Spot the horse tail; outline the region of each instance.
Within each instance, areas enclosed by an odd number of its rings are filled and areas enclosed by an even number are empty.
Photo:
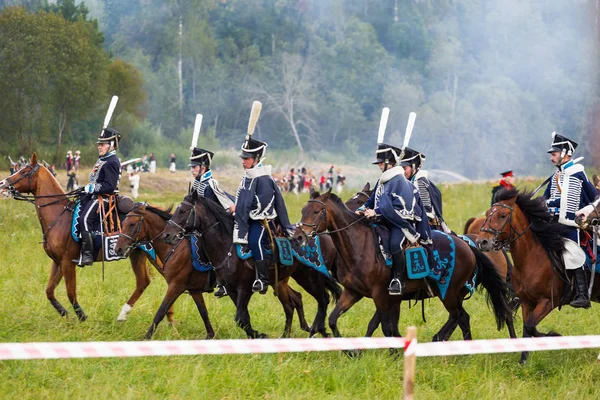
[[[467,234],[470,226],[476,219],[475,217],[472,217],[466,221],[464,228],[464,230],[463,234]]]
[[[325,288],[331,295],[331,304],[336,304],[340,297],[343,290],[341,286],[336,279],[330,276],[326,277],[325,278]]]
[[[482,285],[487,290],[487,301],[489,306],[491,302],[497,324],[497,329],[500,330],[503,328],[505,321],[512,320],[513,316],[509,303],[511,298],[510,291],[508,287],[502,278],[498,273],[495,266],[488,257],[476,248],[469,246],[475,256],[476,260],[477,271],[476,286]]]

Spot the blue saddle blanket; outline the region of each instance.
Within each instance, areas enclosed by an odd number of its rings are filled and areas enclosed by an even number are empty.
[[[314,269],[323,274],[329,277],[330,274],[324,261],[321,248],[320,239],[318,236],[315,238],[309,238],[305,246],[298,246],[295,242],[288,242],[291,244],[293,257],[303,264]],[[236,251],[239,258],[244,260],[252,257],[252,252],[248,244],[243,244],[245,245],[236,244]]]
[[[200,272],[207,272],[214,269],[214,267],[208,258],[203,249],[199,238],[195,235],[191,235],[193,236],[189,236],[189,239],[192,256],[192,264],[194,269]]]

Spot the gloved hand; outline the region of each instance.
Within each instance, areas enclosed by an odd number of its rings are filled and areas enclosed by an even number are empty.
[[[85,193],[89,193],[89,194],[93,193],[94,189],[94,184],[90,184],[92,183],[89,184],[84,187],[84,189]]]

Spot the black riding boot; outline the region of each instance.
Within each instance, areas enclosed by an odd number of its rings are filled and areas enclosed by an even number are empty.
[[[268,287],[268,266],[267,261],[263,260],[255,260],[255,265],[256,279],[253,284],[252,289],[253,292],[258,292],[261,294],[266,294]]]
[[[216,287],[217,289],[214,294],[215,297],[219,298],[223,297],[228,296],[228,293],[226,288],[217,278]]]
[[[400,250],[392,255],[392,279],[389,284],[388,291],[390,295],[402,295],[403,290],[405,286],[404,282],[406,279],[406,263],[404,254],[404,250]]]
[[[571,306],[575,308],[588,308],[591,306],[589,297],[588,293],[587,280],[583,267],[572,271],[572,276],[574,280],[575,295],[573,300],[570,303]]]
[[[93,242],[92,233],[83,231],[81,233],[81,253],[79,258],[71,261],[81,267],[88,265],[92,265],[94,260],[93,259]]]

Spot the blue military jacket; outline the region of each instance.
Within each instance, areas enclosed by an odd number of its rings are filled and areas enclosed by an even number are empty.
[[[229,209],[230,206],[234,204],[233,196],[226,192],[220,189],[216,180],[212,178],[212,172],[209,170],[202,175],[195,178],[192,189],[196,191],[199,196],[207,198],[222,205],[224,209]]]
[[[121,163],[114,150],[107,153],[106,155],[99,157],[89,176],[90,183],[94,185],[92,195],[107,194],[112,194],[118,191],[118,186],[121,174]]]
[[[246,169],[237,191],[235,212],[234,237],[233,239],[234,243],[247,243],[249,224],[250,220],[255,220],[260,221],[265,219],[270,220],[277,218],[284,229],[290,235],[294,228],[291,226],[283,198],[276,184],[271,175],[271,166],[263,166],[259,164],[253,168]]]

